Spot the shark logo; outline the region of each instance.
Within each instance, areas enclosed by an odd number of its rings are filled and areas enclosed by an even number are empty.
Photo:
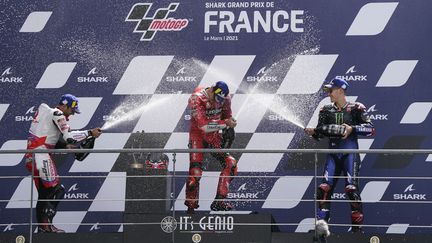
[[[7,67],[2,73],[0,77],[0,82],[3,83],[22,83],[23,81],[23,77],[12,76],[12,74],[11,67]]]
[[[15,121],[18,122],[23,122],[32,121],[33,119],[33,115],[36,113],[35,106],[33,106],[29,108],[25,113],[25,115],[17,116],[15,116]]]
[[[376,108],[376,104],[374,104],[368,109],[367,110],[368,116],[370,120],[375,120],[373,121],[380,120],[378,121],[388,120],[388,118],[389,114],[376,114],[377,111],[378,113],[378,109]]]
[[[355,66],[350,67],[348,70],[347,70],[345,74],[354,73],[358,72],[355,70],[354,71]]]
[[[1,76],[10,75],[12,74],[11,69],[11,67],[10,67],[5,70],[3,72]]]
[[[79,188],[77,188],[77,183],[73,184],[68,190],[68,193],[72,191],[72,192],[75,191],[79,190]]]
[[[89,199],[89,193],[85,193],[75,192],[79,190],[78,185],[78,183],[74,183],[68,190],[66,194],[65,192],[64,198],[67,199]]]
[[[367,75],[359,74],[358,75],[358,71],[354,68],[356,68],[354,64],[353,66],[352,66],[346,70],[344,75],[339,75],[335,77],[341,79],[342,79],[346,81],[367,81]]]
[[[246,187],[246,183],[243,184],[239,187],[237,191],[243,191],[247,190]]]
[[[96,67],[95,67],[89,71],[87,75],[88,76],[92,75],[96,75],[97,74]]]
[[[379,111],[375,108],[376,104],[372,105],[367,111],[369,113]]]
[[[243,183],[237,190],[237,192],[229,193],[228,192],[227,198],[232,199],[258,199],[258,194],[261,192],[244,192],[247,191],[246,184],[247,183]]]
[[[35,106],[30,107],[28,110],[27,110],[25,114],[27,115],[28,114],[33,114],[37,111],[33,110],[35,109]]]
[[[99,224],[98,222],[92,226],[89,231],[93,231],[98,230],[100,229]]]
[[[9,224],[4,228],[3,232],[6,232],[15,230],[16,229],[11,226],[13,226],[12,222],[11,224]]]
[[[87,76],[83,76],[77,77],[77,81],[80,83],[107,83],[108,81],[108,77],[106,76],[97,76],[98,72],[95,66],[87,73]]]
[[[413,192],[418,190],[414,189],[414,184],[411,184],[407,186],[403,192],[404,193],[397,194],[393,194],[393,199],[396,200],[412,200],[423,201],[427,200],[427,194],[423,193],[413,193]]]
[[[183,74],[185,74],[185,67],[183,67],[177,71],[176,75]]]
[[[272,76],[268,74],[268,70],[266,66],[265,66],[258,70],[258,72],[253,76],[247,76],[246,78],[246,82],[254,83],[255,82],[259,83],[276,82],[278,81],[278,77],[276,76]],[[274,65],[273,63],[272,67]]]
[[[257,73],[257,75],[263,74],[262,75],[266,74],[266,67],[265,66],[261,68]]]
[[[165,78],[166,82],[177,82],[181,83],[190,82],[197,82],[197,77],[195,76],[187,76],[186,73],[186,69],[185,67],[181,67],[176,73],[176,75],[172,76],[168,76]]]
[[[414,184],[411,184],[407,187],[406,188],[404,191],[404,193],[411,192],[411,191],[415,191],[414,187],[413,189]]]

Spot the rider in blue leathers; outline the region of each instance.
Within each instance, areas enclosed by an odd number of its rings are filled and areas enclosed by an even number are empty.
[[[373,125],[367,115],[366,109],[364,105],[358,102],[352,103],[346,100],[345,92],[349,86],[345,80],[336,78],[323,87],[324,91],[327,91],[332,103],[321,108],[319,115],[318,124],[316,128],[305,128],[305,132],[317,139],[329,137],[329,149],[358,149],[358,136],[370,136],[374,134],[375,130]],[[317,191],[317,200],[320,200],[318,206],[317,219],[328,222],[330,218],[330,199],[338,179],[333,176],[345,175],[345,193],[350,201],[352,229],[353,232],[360,231],[363,223],[363,213],[361,199],[358,184],[358,178],[361,161],[358,154],[348,154],[328,154],[326,160],[324,171],[324,177]]]

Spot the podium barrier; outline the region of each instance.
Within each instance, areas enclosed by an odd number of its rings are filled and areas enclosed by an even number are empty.
[[[192,216],[180,213],[173,208],[175,200],[172,196],[172,185],[175,185],[175,161],[171,175],[167,170],[138,169],[128,168],[126,180],[127,187],[123,222],[116,222],[110,224],[122,224],[122,232],[112,233],[34,234],[35,230],[33,210],[33,206],[28,208],[30,213],[28,224],[24,223],[14,224],[18,227],[29,226],[26,234],[22,232],[6,232],[0,233],[0,242],[42,242],[46,243],[62,241],[62,243],[73,242],[154,242],[260,242],[313,242],[314,233],[280,233],[275,230],[280,223],[274,223],[270,214],[230,214],[198,213]],[[328,242],[348,242],[352,243],[369,242],[375,243],[382,242],[432,242],[432,237],[427,234],[388,234],[382,233],[374,235],[368,234],[334,233],[328,238]],[[315,166],[314,181],[316,189],[318,174],[317,176],[318,153],[340,153],[405,154],[432,154],[432,150],[337,150],[325,149],[313,150],[301,149],[271,150],[255,150],[231,149],[222,151],[250,153],[315,153]],[[176,153],[201,152],[214,152],[214,149],[187,150],[139,149],[107,149],[103,150],[78,150],[82,152],[103,153],[136,153],[173,152],[173,161],[176,158]],[[40,150],[31,152],[38,153],[75,153],[74,149],[66,150],[59,149],[57,150]],[[25,150],[2,150],[0,153],[26,153],[31,151]],[[430,180],[432,177],[396,177],[392,179],[417,179]],[[364,225],[364,227],[389,227],[389,225]],[[417,228],[430,228],[430,225],[416,225]],[[107,200],[105,199],[80,199],[79,201]],[[78,222],[72,222],[68,224],[86,225],[86,223]],[[31,190],[30,201],[35,200],[32,188]],[[391,203],[397,201],[383,201],[380,203]],[[348,226],[332,224],[331,227]],[[415,203],[430,203],[429,200]],[[309,200],[316,205],[316,199]],[[84,175],[72,177],[90,177]],[[2,178],[10,178],[9,175]]]

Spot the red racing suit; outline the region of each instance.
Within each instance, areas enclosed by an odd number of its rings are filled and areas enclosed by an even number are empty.
[[[231,100],[228,95],[222,104],[215,102],[211,102],[206,91],[208,88],[197,87],[189,99],[188,105],[191,110],[191,119],[189,135],[189,148],[195,149],[208,148],[221,148],[221,143],[222,137],[218,131],[227,127],[224,120],[232,117],[231,104]],[[186,196],[185,205],[191,208],[198,208],[199,192],[199,184],[202,174],[202,165],[204,153],[190,153],[190,162],[189,175],[186,186]],[[211,155],[217,159],[221,163],[223,168],[220,174],[217,190],[216,199],[223,199],[227,196],[230,183],[237,171],[237,161],[229,153],[212,153]]]

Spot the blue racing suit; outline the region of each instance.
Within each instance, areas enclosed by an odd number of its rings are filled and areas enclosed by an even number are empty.
[[[327,105],[321,108],[315,137],[329,137],[329,149],[358,149],[358,135],[367,136],[373,135],[375,131],[374,127],[367,115],[366,109],[364,105],[358,102],[354,103],[348,102],[344,107],[340,109],[334,104]],[[317,219],[323,219],[327,221],[330,219],[330,200],[338,179],[333,176],[341,176],[342,173],[345,178],[345,193],[350,201],[351,211],[351,220],[353,225],[361,225],[363,222],[363,213],[361,199],[358,186],[358,178],[361,162],[358,154],[327,154],[324,170],[324,177],[317,191],[317,200],[320,200],[317,215]],[[333,137],[328,134],[319,133],[319,128],[328,125],[335,125],[347,124],[353,128],[351,133],[345,140],[340,137]]]

